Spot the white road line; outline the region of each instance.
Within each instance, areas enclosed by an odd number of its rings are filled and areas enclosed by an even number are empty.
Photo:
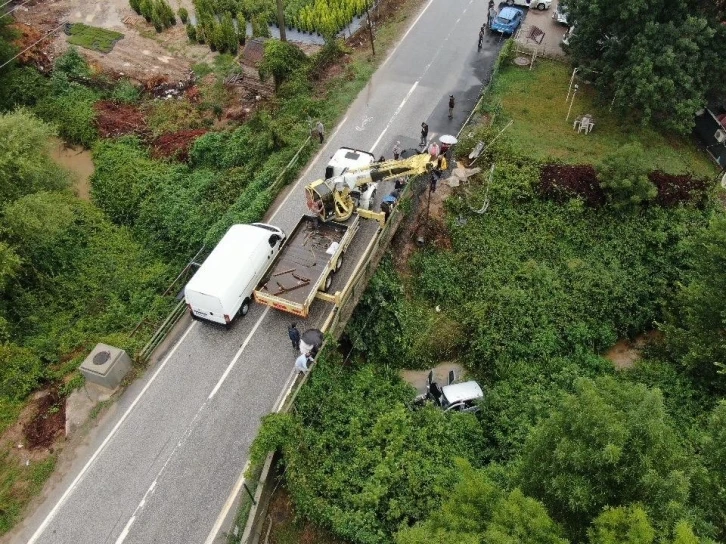
[[[78,474],[71,484],[29,540],[27,544],[34,544],[47,527],[62,506],[78,484],[86,474],[92,465],[114,436],[120,427],[125,421],[142,397],[152,384],[187,336],[195,326],[196,320],[189,327],[179,341],[172,349],[148,382],[107,436]]]
[[[391,117],[385,128],[374,143],[371,148],[371,152],[373,152],[396,118],[418,85],[419,81],[417,80],[412,86],[400,104]]]
[[[265,310],[256,323],[239,349],[214,388],[209,395],[207,400],[211,400],[216,394],[221,386],[228,376],[231,371],[234,367],[242,354],[242,353],[249,343],[259,326],[265,318],[270,309],[270,306],[266,306]]]
[[[128,535],[131,526],[134,522],[135,520],[135,516],[133,516],[128,522],[119,536],[116,541],[115,544],[122,544]]]
[[[206,539],[204,544],[213,544],[220,530],[222,525],[233,505],[245,481],[245,474],[250,464],[249,459],[244,466],[236,483],[229,495],[226,501]]]
[[[298,179],[294,186],[290,190],[288,194],[276,209],[270,217],[269,222],[281,211],[291,196],[293,195],[300,184],[308,174],[311,169],[317,162],[320,156],[328,147],[330,143],[337,134],[349,117],[345,116],[328,139],[325,144],[311,161],[308,167]]]

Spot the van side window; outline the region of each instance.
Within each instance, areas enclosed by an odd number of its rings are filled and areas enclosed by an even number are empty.
[[[270,247],[274,247],[279,241],[280,240],[280,236],[276,234],[273,234],[269,239],[269,243]]]

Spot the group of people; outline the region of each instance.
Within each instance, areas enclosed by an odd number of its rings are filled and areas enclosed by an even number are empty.
[[[302,373],[306,373],[310,370],[310,366],[316,357],[319,346],[314,345],[308,350],[300,350],[301,342],[301,335],[294,322],[288,326],[288,335],[293,347],[294,351],[302,351],[295,361],[294,369]]]
[[[479,32],[478,43],[478,50],[482,49],[484,37],[488,27],[490,29],[492,24],[497,16],[497,11],[494,4],[494,0],[490,0],[488,5],[487,20],[486,24],[481,27]]]

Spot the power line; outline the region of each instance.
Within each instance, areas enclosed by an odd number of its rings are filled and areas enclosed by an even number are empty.
[[[19,4],[0,16],[2,16],[9,15],[19,8],[33,0],[25,0],[25,1],[20,4]],[[2,5],[0,5],[0,9],[12,2],[14,0],[9,0],[9,1]]]
[[[27,47],[17,54],[9,59],[4,63],[0,65],[0,69],[4,68],[4,67],[24,53],[29,50],[52,34],[66,24],[64,22],[59,25],[53,29],[44,36],[29,46]]]

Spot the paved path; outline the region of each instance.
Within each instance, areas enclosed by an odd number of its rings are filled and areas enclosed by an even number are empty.
[[[234,492],[247,459],[248,449],[257,432],[261,417],[273,410],[290,385],[295,354],[287,339],[288,315],[256,305],[228,331],[203,323],[190,321],[175,344],[145,376],[132,385],[99,424],[73,466],[49,494],[47,500],[14,533],[13,542],[60,544],[149,543],[213,543],[229,499]],[[305,209],[302,185],[322,175],[326,162],[339,146],[353,146],[390,157],[393,144],[399,139],[405,148],[417,145],[420,122],[426,120],[430,126],[430,136],[458,132],[475,101],[499,49],[499,39],[489,35],[482,51],[475,49],[479,26],[484,22],[487,3],[481,0],[431,0],[425,4],[399,44],[358,97],[338,129],[327,129],[331,139],[269,219],[289,232]],[[350,249],[339,282],[345,281],[375,229],[373,222],[368,222]],[[316,300],[309,318],[297,328],[321,327],[332,306]],[[453,93],[458,100],[453,120],[447,119],[448,94]]]

